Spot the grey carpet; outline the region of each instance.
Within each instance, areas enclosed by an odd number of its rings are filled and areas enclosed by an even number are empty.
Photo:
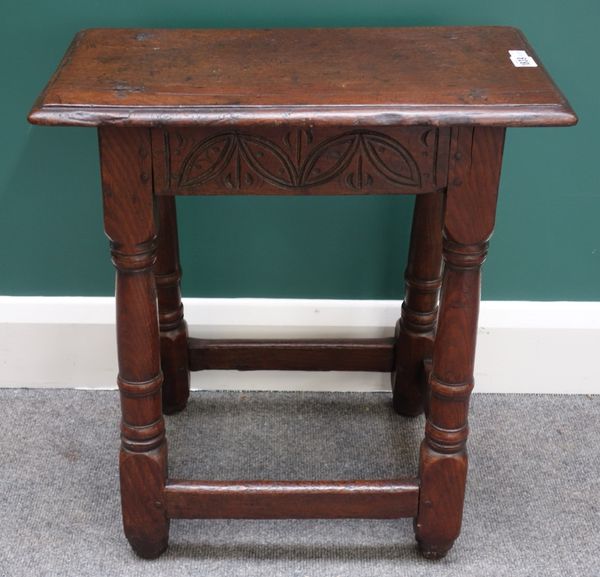
[[[0,390],[2,413],[0,421],[0,573],[1,577],[42,576],[219,576],[378,577],[382,576],[581,577],[600,576],[600,397],[573,396],[475,395],[471,409],[470,472],[462,535],[450,555],[439,563],[422,560],[414,548],[411,520],[385,521],[358,520],[344,521],[172,521],[169,552],[156,561],[141,561],[133,555],[121,534],[116,459],[118,447],[118,400],[116,392]],[[423,420],[405,420],[391,413],[388,395],[355,393],[252,393],[212,392],[194,394],[187,412],[167,419],[172,475],[178,478],[373,478],[415,473]]]

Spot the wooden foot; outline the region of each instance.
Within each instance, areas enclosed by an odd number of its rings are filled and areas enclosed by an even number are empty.
[[[448,553],[453,546],[453,542],[445,544],[430,544],[418,542],[418,546],[422,556],[429,560],[438,560],[444,558]]]
[[[144,559],[151,560],[158,558],[165,552],[168,547],[168,536],[163,542],[151,543],[144,538],[138,540],[134,538],[128,537],[127,538],[130,545],[137,556]]]
[[[121,452],[120,461],[121,497],[122,501],[123,523],[125,535],[135,553],[140,557],[147,559],[157,558],[168,548],[169,526],[170,522],[166,515],[165,506],[163,502],[163,491],[167,459],[165,443],[157,449],[140,455],[126,451]],[[139,491],[142,486],[144,491]]]
[[[160,347],[161,365],[164,376],[163,393],[163,413],[168,415],[175,414],[185,409],[189,396],[189,385],[190,377],[188,355],[188,340],[187,323],[182,319],[175,330],[161,330],[160,337]]]
[[[397,413],[411,417],[423,413],[425,398],[425,381],[422,361],[432,356],[434,336],[437,318],[439,291],[441,283],[442,257],[441,251],[444,196],[441,192],[417,196],[414,210],[408,264],[405,275],[406,283],[406,293],[401,316],[397,324],[395,333],[396,341],[395,370],[392,374],[393,406]]]

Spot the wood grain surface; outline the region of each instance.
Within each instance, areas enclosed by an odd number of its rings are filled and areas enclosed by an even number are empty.
[[[170,518],[247,518],[251,519],[312,518],[372,518],[389,519],[414,516],[417,512],[419,490],[418,479],[346,481],[169,481],[165,488],[165,499],[167,512]]]
[[[418,28],[276,29],[270,30],[234,29],[205,30],[183,29],[90,29],[79,32],[56,72],[30,114],[30,122],[42,124],[89,125],[111,124],[138,125],[250,124],[279,122],[332,123],[338,126],[415,124],[542,125],[566,125],[576,123],[576,116],[519,30],[507,27],[426,27]],[[508,50],[524,50],[536,60],[538,67],[516,68],[510,60]]]
[[[361,371],[390,372],[394,366],[394,338],[342,339],[300,339],[292,340],[276,339],[268,340],[246,339],[207,339],[189,338],[189,358],[191,370],[296,370],[319,371]]]

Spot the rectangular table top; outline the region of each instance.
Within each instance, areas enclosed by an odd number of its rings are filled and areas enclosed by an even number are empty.
[[[284,29],[90,29],[79,32],[48,85],[30,112],[31,123],[96,126],[110,124],[136,126],[270,123],[295,122],[346,125],[399,125],[403,124],[529,126],[574,124],[578,119],[519,30],[507,27],[425,27],[415,28]],[[516,66],[509,54],[512,50],[525,51],[538,66]]]

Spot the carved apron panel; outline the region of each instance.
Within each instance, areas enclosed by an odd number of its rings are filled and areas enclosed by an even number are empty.
[[[449,142],[449,130],[426,126],[367,129],[343,129],[278,126],[258,127],[246,132],[215,127],[153,129],[154,180],[156,193],[166,195],[265,194],[411,194],[431,192],[446,186]]]

